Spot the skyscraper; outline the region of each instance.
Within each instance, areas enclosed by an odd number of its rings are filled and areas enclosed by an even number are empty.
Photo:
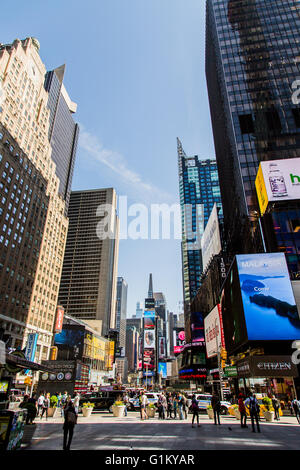
[[[119,348],[123,348],[123,352],[125,353],[126,341],[126,328],[127,306],[127,300],[128,284],[122,276],[117,278],[116,313],[116,328],[119,333]]]
[[[46,69],[39,55],[40,46],[37,39],[29,37],[23,40],[16,39],[12,44],[0,44],[0,82],[5,95],[5,100],[1,102],[0,121],[46,181],[46,195],[49,199],[44,229],[39,252],[35,278],[32,286],[30,300],[27,309],[27,315],[19,324],[13,314],[10,322],[19,326],[24,333],[17,339],[21,339],[25,347],[28,333],[38,333],[36,360],[48,359],[53,333],[58,294],[68,223],[65,213],[65,201],[60,197],[58,192],[59,180],[55,172],[55,164],[51,157],[52,148],[49,139],[50,111],[47,106],[48,100],[48,94],[44,87]],[[24,171],[34,171],[28,163],[24,163]],[[37,231],[39,228],[33,223]]]
[[[116,194],[113,188],[71,192],[68,214],[70,223],[68,233],[59,293],[59,302],[65,309],[66,313],[74,317],[82,318],[93,326],[98,328],[102,335],[107,335],[110,329],[115,328],[116,294],[119,235],[119,222],[116,212]],[[105,238],[103,235],[106,223],[110,230],[110,236]],[[108,221],[104,215],[105,211],[108,211]],[[101,205],[106,210],[98,212]]]
[[[263,218],[258,217],[259,211],[255,188],[255,180],[260,162],[271,160],[291,159],[300,156],[300,105],[292,98],[294,82],[299,78],[300,68],[299,63],[300,23],[299,10],[293,0],[278,1],[274,0],[239,1],[229,0],[207,0],[206,53],[206,72],[217,163],[219,170],[227,248],[231,254],[258,251],[285,251],[291,276],[300,272],[300,236],[298,228],[300,218],[299,201],[276,203]]]
[[[200,286],[200,278],[203,271],[201,249],[201,238],[213,207],[216,202],[219,212],[219,218],[222,222],[222,205],[219,184],[217,164],[215,160],[200,160],[198,156],[194,156],[190,157],[186,155],[179,139],[177,139],[180,201],[182,218],[182,269],[184,296],[185,303],[189,304],[195,295]]]
[[[47,105],[50,111],[50,121],[48,137],[51,144],[52,150],[51,156],[56,165],[56,173],[59,179],[59,194],[66,200],[66,212],[68,207],[77,146],[79,131],[79,126],[74,122],[72,114],[77,111],[77,104],[71,101],[63,83],[65,69],[65,65],[56,68],[52,71],[48,71],[45,78],[45,88],[48,93],[48,101]]]

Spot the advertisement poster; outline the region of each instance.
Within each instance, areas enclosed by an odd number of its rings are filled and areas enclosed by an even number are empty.
[[[161,359],[165,357],[166,357],[166,345],[165,338],[163,337],[159,337],[158,340],[159,358]]]
[[[57,306],[56,313],[56,318],[55,327],[54,331],[57,333],[61,332],[61,331],[63,327],[64,312],[64,308],[61,306]]]
[[[214,255],[218,255],[222,249],[221,242],[219,226],[217,206],[215,202],[201,240],[201,244],[203,267],[203,272],[205,271],[210,261]]]
[[[34,361],[37,344],[38,337],[38,333],[29,333],[27,339],[26,349],[25,352],[25,356],[28,361]]]
[[[144,329],[154,329],[155,327],[155,317],[144,317]]]
[[[248,337],[248,340],[294,340],[300,338],[300,320],[290,280],[284,253],[268,253],[266,254],[238,255],[236,257],[243,305]]]
[[[165,379],[167,378],[167,363],[158,363],[158,373],[161,374],[162,378]]]
[[[219,304],[209,313],[209,314],[204,320],[205,338],[207,358],[210,358],[216,356],[221,347],[225,347],[224,337],[223,332],[223,327],[221,313]]]
[[[269,202],[291,200],[296,200],[300,199],[300,158],[293,158],[289,159],[273,160],[260,162],[260,164],[255,183],[261,214],[264,214],[269,203]]]
[[[155,359],[154,350],[152,349],[149,350],[145,349],[144,352],[144,369],[154,369],[155,365]]]
[[[185,330],[181,328],[176,328],[173,330],[174,338],[174,354],[180,354],[183,350],[186,343],[185,338]]]
[[[145,330],[144,333],[144,349],[155,349],[155,330]]]

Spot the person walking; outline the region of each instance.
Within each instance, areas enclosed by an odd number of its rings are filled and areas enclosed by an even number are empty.
[[[78,393],[76,393],[75,397],[73,402],[76,414],[77,415],[78,415],[79,409],[80,398],[80,394]]]
[[[127,414],[127,408],[129,405],[129,397],[127,393],[126,392],[123,398],[124,406],[125,404],[124,411],[124,415],[126,418]]]
[[[71,399],[67,402],[67,403],[64,409],[64,422],[63,429],[64,433],[63,442],[63,450],[70,450],[70,448],[73,436],[75,424],[77,424],[77,416],[74,405]]]
[[[147,396],[142,391],[141,400],[141,416],[141,420],[145,420],[149,418],[148,417],[146,411],[146,407],[149,401],[148,400]]]
[[[184,404],[184,400],[182,395],[180,393],[178,397],[178,402],[179,416],[180,420],[184,420],[183,408]]]
[[[259,414],[260,410],[258,402],[255,394],[253,395],[250,391],[249,396],[245,402],[245,406],[249,409],[251,420],[252,428],[252,432],[256,432],[255,429],[255,423],[256,421],[257,428],[257,432],[261,433],[259,423]]]
[[[61,417],[64,417],[64,409],[67,403],[68,396],[67,391],[65,391],[61,398],[61,407],[60,405],[61,411]]]
[[[220,396],[216,393],[214,393],[211,400],[211,404],[214,414],[214,424],[217,425],[217,424],[221,425],[220,420],[220,415],[221,405],[219,397]]]
[[[158,407],[159,419],[164,419],[163,414],[164,416],[163,400],[163,394],[160,394],[158,400],[157,405]]]
[[[178,405],[178,399],[176,393],[173,398],[173,403],[174,419],[178,418],[177,417]]]
[[[42,411],[43,405],[45,398],[45,397],[42,392],[41,392],[38,399],[37,403],[38,409],[38,415],[39,417]]]
[[[45,398],[44,396],[44,400],[42,406],[42,410],[40,418],[42,419],[43,415],[46,414],[46,421],[48,417],[48,410],[50,406],[50,395],[48,392]]]
[[[195,417],[197,420],[197,426],[200,427],[199,420],[199,409],[198,402],[195,395],[193,395],[192,400],[192,405],[191,405],[193,413],[192,422],[192,428],[194,428],[194,423]]]
[[[247,415],[246,408],[244,402],[244,396],[241,392],[241,394],[239,394],[238,405],[241,418],[241,428],[246,428],[248,427],[246,423],[247,423]]]
[[[300,411],[299,402],[295,397],[291,403],[291,408],[293,412],[294,412],[298,422],[300,425]]]
[[[172,418],[173,404],[172,397],[170,393],[167,398],[167,418]]]
[[[279,413],[280,405],[278,400],[274,394],[272,398],[272,403],[274,410],[275,414],[275,418],[274,419],[278,421],[280,420]]]

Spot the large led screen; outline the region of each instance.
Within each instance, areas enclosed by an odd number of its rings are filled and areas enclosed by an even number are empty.
[[[247,330],[248,340],[291,340],[300,339],[300,320],[290,280],[284,253],[267,253],[265,254],[237,255],[236,257],[241,291],[244,312]]]

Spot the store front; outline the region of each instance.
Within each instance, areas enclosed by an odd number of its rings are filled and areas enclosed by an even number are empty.
[[[251,356],[240,361],[236,364],[238,378],[239,390],[245,393],[249,391],[265,395],[275,395],[282,401],[286,403],[291,400],[296,396],[296,392],[294,382],[294,378],[298,377],[298,373],[297,366],[292,361],[290,356],[263,356]]]

